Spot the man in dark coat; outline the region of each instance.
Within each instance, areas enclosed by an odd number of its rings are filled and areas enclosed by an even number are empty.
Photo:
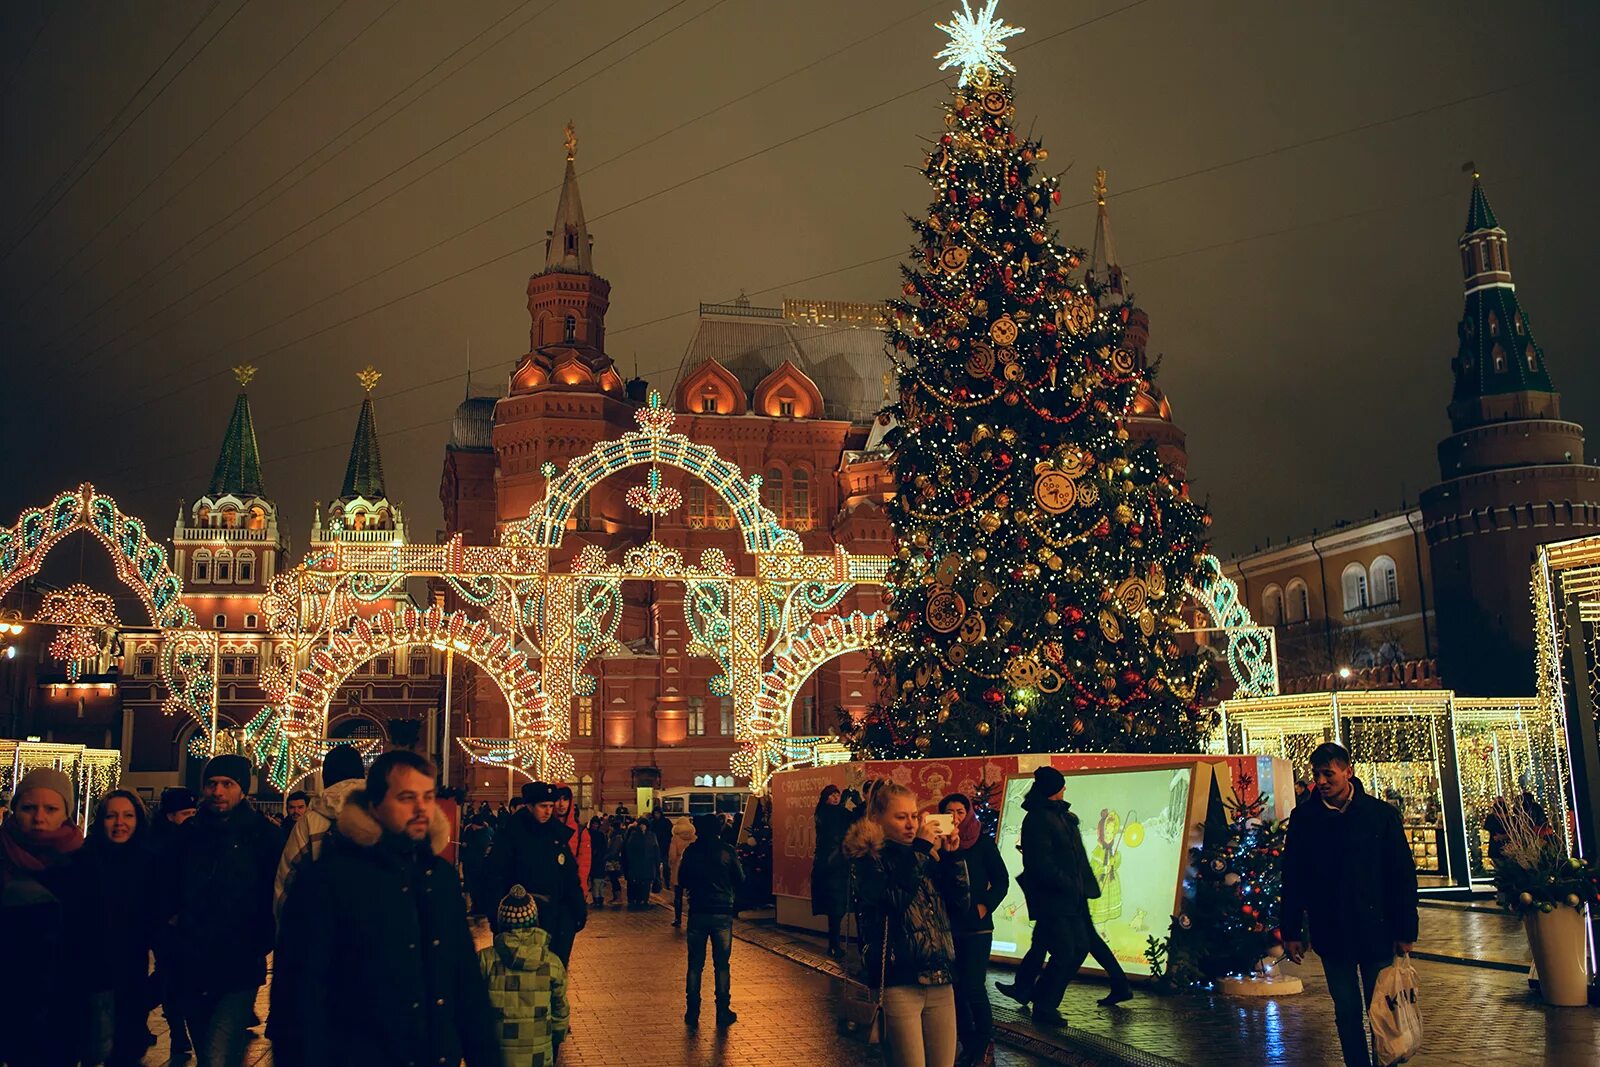
[[[955,792],[940,800],[939,812],[954,816],[959,847],[945,853],[945,859],[958,861],[965,867],[970,900],[967,909],[950,909],[949,917],[956,948],[955,985],[958,1037],[965,1054],[960,1062],[976,1067],[994,1067],[992,1012],[985,983],[994,932],[993,913],[1002,903],[1010,887],[1010,878],[994,838],[984,832],[969,796]]]
[[[1321,959],[1335,1011],[1345,1065],[1370,1067],[1373,1059],[1367,1025],[1368,1009],[1379,972],[1391,963],[1396,953],[1409,953],[1418,935],[1417,884],[1415,864],[1396,808],[1367,794],[1353,774],[1349,752],[1339,745],[1325,742],[1310,755],[1316,796],[1294,810],[1285,846],[1280,921],[1286,955],[1298,964],[1307,947],[1306,924],[1310,926],[1310,943]]]
[[[521,884],[537,902],[540,926],[550,934],[550,948],[564,965],[568,964],[576,934],[587,922],[587,901],[580,881],[575,855],[569,845],[573,829],[554,820],[556,789],[544,782],[530,782],[522,788],[523,805],[496,835],[491,856],[498,878],[502,898],[512,885]]]
[[[246,799],[252,772],[250,761],[239,755],[217,755],[204,766],[201,809],[177,833],[164,875],[168,890],[162,898],[175,908],[173,944],[177,960],[172,981],[201,1067],[232,1067],[242,1062],[252,1022],[254,997],[265,976],[265,961],[275,939],[271,899],[281,840],[277,829]]]
[[[650,891],[660,875],[661,854],[656,838],[642,817],[627,832],[623,840],[623,874],[627,883],[628,906],[635,909],[648,907]]]
[[[731,1010],[731,970],[732,923],[737,911],[737,891],[745,878],[735,850],[717,837],[719,821],[716,815],[703,814],[695,818],[696,840],[683,851],[678,868],[678,880],[689,896],[688,945],[685,1022],[692,1027],[698,1023],[707,941],[712,949],[717,1026],[725,1027],[737,1021],[737,1014]]]
[[[464,1058],[469,1067],[499,1067],[502,1061],[487,989],[479,971],[457,877],[451,865],[437,855],[449,842],[449,823],[435,803],[435,769],[425,758],[404,749],[381,755],[370,769],[364,789],[349,795],[319,859],[300,875],[285,904],[273,983],[274,1063],[290,1067],[318,1064],[380,1065],[457,1064]]]
[[[1062,797],[1065,781],[1061,772],[1047,765],[1035,769],[1034,781],[1022,804],[1026,813],[1020,834],[1025,866],[1018,880],[1024,891],[1030,917],[1035,921],[1034,943],[1050,956],[1032,992],[1034,1021],[1045,1024],[1065,1025],[1058,1008],[1066,988],[1077,972],[1089,950],[1092,930],[1087,901],[1100,893],[1079,829],[1079,820]]]
[[[492,899],[496,880],[491,876],[489,856],[493,844],[494,834],[486,819],[475,813],[470,815],[461,832],[460,853],[463,876],[471,902],[470,913],[488,916],[496,906],[496,901]]]
[[[659,855],[657,880],[664,885],[670,884],[668,878],[668,861],[672,840],[673,822],[658,808],[650,817],[649,828],[657,842]]]
[[[176,926],[161,921],[154,931],[155,970],[152,982],[169,1028],[172,1057],[188,1055],[192,1049],[177,993],[175,973],[178,966]],[[161,795],[157,816],[150,828],[159,872],[170,872],[181,826],[197,814],[198,798],[192,790],[180,787],[166,788]],[[164,883],[164,878],[158,877],[158,884]]]

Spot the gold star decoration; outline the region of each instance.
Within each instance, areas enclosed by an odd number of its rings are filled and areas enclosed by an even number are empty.
[[[381,372],[376,371],[370,363],[369,365],[357,373],[357,379],[366,392],[370,393],[375,387],[382,376]]]
[[[251,364],[245,363],[232,368],[235,377],[241,387],[246,386],[252,381],[257,372],[257,368]]]
[[[564,128],[564,142],[567,161],[571,162],[575,160],[577,137],[574,122],[569,119]]]
[[[1107,173],[1105,169],[1101,168],[1096,170],[1096,176],[1093,190],[1098,206],[1105,206],[1108,189],[1106,181]]]

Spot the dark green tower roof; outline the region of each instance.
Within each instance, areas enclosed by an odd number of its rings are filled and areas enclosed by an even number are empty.
[[[1469,214],[1465,231],[1470,234],[1476,231],[1498,228],[1498,223],[1482,187],[1481,181],[1475,172],[1469,207]]]
[[[243,498],[263,495],[260,459],[250,406],[246,392],[241,390],[237,397],[209,487],[209,493],[213,498],[228,494]]]
[[[363,497],[369,501],[385,497],[383,467],[376,428],[374,406],[368,395],[363,401],[342,488],[341,498]]]

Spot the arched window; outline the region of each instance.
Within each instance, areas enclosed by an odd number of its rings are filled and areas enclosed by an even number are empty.
[[[1309,592],[1307,584],[1301,579],[1295,578],[1288,583],[1285,607],[1285,618],[1288,623],[1306,622],[1310,618],[1309,607]]]
[[[257,505],[252,507],[248,513],[247,528],[251,530],[263,530],[265,527],[265,511],[261,506]]]
[[[1530,372],[1537,372],[1537,358],[1535,350],[1531,342],[1525,344],[1524,355],[1527,368]]]
[[[214,554],[214,581],[220,584],[233,582],[233,557],[231,552],[227,550],[217,550]]]
[[[564,321],[564,341],[568,343],[573,343],[576,339],[576,320],[575,316],[567,315]]]
[[[213,620],[214,629],[226,629],[227,625],[227,615],[220,613],[214,615]]]
[[[1387,556],[1378,556],[1370,566],[1370,588],[1373,602],[1379,604],[1398,603],[1399,597],[1397,568],[1393,560]]]
[[[763,482],[763,504],[776,516],[783,516],[785,480],[783,471],[777,468],[771,468],[767,472]]]
[[[792,471],[789,525],[797,531],[810,530],[812,523],[812,508],[809,475],[803,468]]]
[[[253,550],[243,549],[238,552],[235,557],[235,575],[237,583],[246,584],[254,582],[255,568],[255,555]]]
[[[1263,625],[1274,626],[1283,623],[1283,599],[1281,587],[1275,585],[1270,585],[1264,591],[1262,597],[1262,616],[1261,621]]]
[[[196,583],[209,583],[211,579],[211,552],[206,549],[200,549],[194,553],[192,569],[193,579]]]
[[[1507,359],[1505,351],[1501,345],[1497,343],[1493,346],[1491,354],[1493,370],[1497,373],[1502,373],[1506,371],[1507,367]]]
[[[1350,563],[1341,574],[1345,613],[1349,613],[1369,607],[1369,595],[1368,576],[1365,569],[1358,563]]]

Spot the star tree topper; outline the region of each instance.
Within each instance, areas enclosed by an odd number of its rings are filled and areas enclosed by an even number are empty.
[[[950,42],[934,58],[942,60],[940,70],[960,66],[958,85],[966,85],[974,70],[980,66],[995,72],[1015,73],[1017,68],[1004,57],[1006,39],[1024,32],[1023,28],[1009,26],[994,17],[999,0],[989,0],[980,13],[974,16],[968,0],[962,0],[962,12],[953,12],[950,24],[936,23],[937,28],[950,36]]]

